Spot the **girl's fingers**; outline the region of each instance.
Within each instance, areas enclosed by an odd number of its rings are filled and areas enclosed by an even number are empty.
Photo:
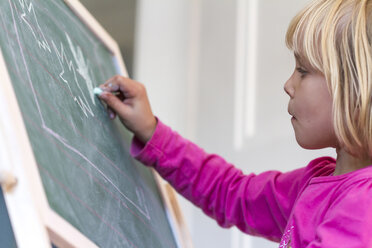
[[[108,105],[107,109],[108,115],[110,119],[115,119],[116,115],[115,111],[110,107]]]
[[[125,118],[130,108],[131,107],[126,106],[120,99],[111,93],[109,92],[103,92],[99,97],[103,100],[104,100],[107,105],[108,110],[113,111],[117,116],[118,114],[121,118]],[[111,119],[110,112],[109,113],[109,115]]]
[[[106,82],[100,86],[104,91],[112,92],[113,93],[117,92],[121,94],[122,96],[122,100],[125,96],[125,98],[130,98],[134,96],[136,91],[135,90],[137,87],[137,83],[129,78],[128,78],[118,75],[111,78]]]
[[[113,93],[118,92],[120,91],[120,87],[117,83],[113,82],[109,83],[105,83],[99,86],[103,91],[105,91]]]
[[[123,76],[116,75],[105,82],[101,87],[108,91],[113,92],[125,89],[125,84],[126,78],[122,77]]]

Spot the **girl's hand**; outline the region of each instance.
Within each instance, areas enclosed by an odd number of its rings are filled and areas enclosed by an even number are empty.
[[[137,138],[144,143],[150,140],[155,130],[157,123],[156,119],[152,112],[151,108],[144,85],[131,79],[120,76],[114,76],[104,84],[99,86],[104,92],[99,96],[107,105],[108,112],[110,119],[114,119],[117,114],[122,122],[130,131],[132,131]]]

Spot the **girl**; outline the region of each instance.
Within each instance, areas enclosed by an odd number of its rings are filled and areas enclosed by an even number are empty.
[[[183,195],[212,217],[223,227],[235,225],[244,232],[253,235],[261,236],[280,243],[280,247],[372,247],[372,156],[372,0],[314,0],[292,20],[287,32],[286,41],[289,48],[294,52],[296,67],[292,75],[285,84],[284,89],[290,98],[288,108],[298,144],[307,149],[318,149],[333,146],[337,152],[337,159],[322,157],[314,159],[305,167],[286,173],[270,171],[257,175],[244,175],[240,171],[217,155],[205,153],[202,149],[185,139],[154,117],[143,85],[130,79],[116,76],[100,87],[105,91],[99,97],[107,103],[110,117],[119,116],[126,127],[135,134],[131,149],[132,155],[146,165],[153,167]],[[121,93],[117,97],[113,92]]]

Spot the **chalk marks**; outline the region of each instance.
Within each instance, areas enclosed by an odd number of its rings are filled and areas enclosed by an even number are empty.
[[[67,86],[70,94],[83,112],[86,117],[88,117],[88,114],[93,117],[94,114],[87,100],[83,91],[80,86],[76,71],[75,66],[72,60],[67,59],[64,47],[61,41],[58,49],[53,40],[52,41],[52,46],[61,67],[61,72],[59,73],[59,77]],[[81,95],[77,95],[72,90],[70,86],[70,82],[65,79],[65,66],[67,66],[68,71],[73,74],[73,79],[75,84],[79,90]],[[92,80],[91,80],[89,75],[84,74],[84,76],[90,80],[90,86],[89,91],[93,92]],[[68,40],[71,45],[71,41],[67,33],[66,35]],[[86,67],[82,67],[85,69],[85,72],[90,70]],[[79,49],[81,55],[81,50],[79,47]]]
[[[21,44],[17,26],[15,21],[15,17],[13,7],[11,1],[12,0],[8,0],[9,4],[11,8],[11,11],[13,22],[14,27],[17,39],[17,42],[19,46],[23,62],[25,66],[27,75],[27,78],[34,97],[35,102],[40,115],[41,121],[43,126],[45,125],[43,115],[42,117],[40,106],[35,93],[35,90],[32,83],[30,75],[25,58]]]
[[[94,163],[78,150],[72,146],[68,144],[66,140],[49,128],[44,127],[44,131],[45,130],[51,135],[61,142],[64,146],[78,155],[94,168],[101,176],[107,182],[125,199],[133,206],[143,215],[149,220],[150,218],[147,208],[146,206],[145,211],[140,207],[136,204],[120,190],[118,186],[116,186],[114,182],[97,167]],[[144,203],[144,195],[142,189],[136,187],[136,194],[141,196],[141,200],[140,203]]]
[[[85,82],[92,103],[96,105],[94,96],[92,92],[93,88],[92,80],[90,75],[89,62],[85,60],[81,49],[79,46],[75,46],[67,33],[65,34],[69,45],[70,51],[73,57],[73,61],[69,59],[63,47],[62,41],[60,42],[61,50],[59,51],[54,41],[48,42],[43,30],[40,26],[37,16],[35,12],[35,8],[32,2],[28,0],[18,0],[20,7],[19,15],[21,22],[28,28],[38,45],[40,49],[52,54],[53,51],[57,57],[61,66],[61,71],[59,76],[63,82],[67,85],[70,94],[81,110],[86,117],[94,117],[93,111],[79,83],[81,81]],[[73,73],[74,77],[73,82],[68,82],[63,76],[65,72],[64,65],[66,64],[69,71]],[[80,91],[78,94],[74,94],[70,87],[70,83],[74,83]],[[50,44],[51,42],[54,50],[52,51]],[[77,70],[79,78],[75,75]]]
[[[22,13],[20,15],[21,20],[25,23],[32,33],[36,41],[40,48],[51,53],[51,49],[49,44],[45,37],[43,32],[38,22],[32,2],[28,2],[27,0],[19,0],[19,3],[22,9]],[[31,20],[33,20],[36,25],[31,25]]]
[[[144,193],[142,189],[138,187],[135,188],[135,189],[138,201],[140,206],[142,206],[143,210],[143,214],[146,218],[150,220],[150,217],[148,209],[146,203],[146,201]]]
[[[93,84],[90,75],[89,70],[90,72],[89,65],[89,61],[86,61],[84,56],[83,55],[81,48],[78,46],[75,47],[67,33],[65,33],[68,42],[76,64],[77,64],[77,70],[78,72],[85,81],[86,84],[92,101],[95,106],[95,98],[93,92]]]
[[[40,119],[42,128],[52,137],[60,142],[66,148],[87,162],[98,174],[105,182],[111,185],[112,189],[118,193],[123,198],[148,220],[151,219],[146,203],[145,195],[143,189],[135,185],[134,188],[137,198],[135,202],[126,195],[122,191],[101,169],[86,156],[72,145],[67,139],[48,126],[44,119],[40,105],[38,95],[35,91],[34,86],[26,60],[24,49],[28,50],[21,44],[21,40],[14,13],[18,13],[20,20],[32,34],[38,46],[41,50],[56,56],[60,66],[59,78],[67,87],[69,93],[83,112],[86,117],[92,116],[93,118],[94,114],[80,84],[81,80],[85,83],[90,95],[90,99],[95,106],[95,102],[93,92],[93,83],[90,68],[90,63],[84,56],[81,48],[73,42],[69,35],[65,31],[65,36],[68,44],[68,48],[64,47],[63,42],[58,42],[59,46],[51,38],[49,43],[41,27],[40,27],[33,3],[29,0],[18,0],[19,5],[23,11],[18,10],[16,4],[12,0],[8,0],[11,11],[14,29],[18,46],[21,54],[23,66],[25,67],[27,80],[30,86]],[[68,58],[69,51],[72,55],[72,59]]]

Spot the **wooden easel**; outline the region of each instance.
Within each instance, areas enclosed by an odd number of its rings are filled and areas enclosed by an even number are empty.
[[[4,196],[18,247],[51,247],[51,242],[59,247],[98,247],[69,223],[58,215],[49,205],[42,185],[41,180],[22,117],[5,63],[2,53],[0,51],[0,76],[1,80],[0,103],[0,183],[4,191]],[[157,177],[159,188],[173,224],[175,235],[181,247],[193,247],[183,217],[173,190]],[[123,75],[127,74],[117,43],[113,40],[101,26],[77,0],[63,0],[71,9],[89,28],[114,55],[118,59],[118,63]]]

